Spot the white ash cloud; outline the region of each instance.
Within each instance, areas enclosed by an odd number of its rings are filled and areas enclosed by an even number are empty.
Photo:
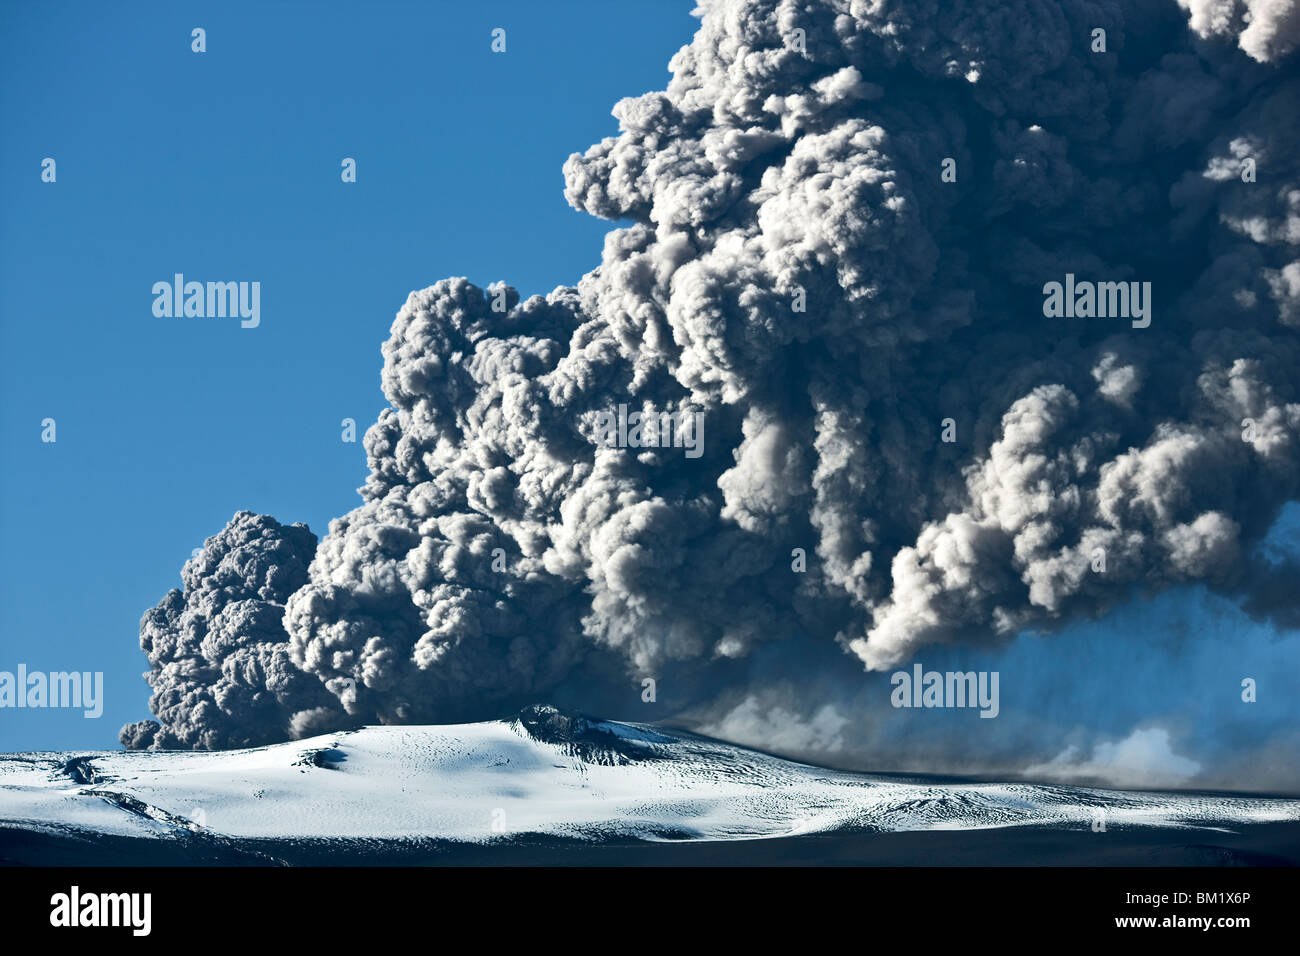
[[[801,754],[816,754],[821,759],[838,754],[845,748],[843,730],[849,722],[832,703],[823,704],[805,719],[797,709],[789,709],[764,699],[764,695],[749,694],[742,702],[715,721],[706,722],[696,729],[701,733],[742,744],[784,753]]]
[[[1173,747],[1169,731],[1160,727],[1136,728],[1122,740],[1097,742],[1086,758],[1077,745],[1070,745],[1048,762],[1029,766],[1025,770],[1026,776],[1063,782],[1091,782],[1136,789],[1177,788],[1186,785],[1202,768],[1198,762],[1178,754]]]
[[[1236,40],[1238,46],[1252,58],[1261,62],[1275,61],[1289,55],[1300,42],[1300,4],[1293,0],[1178,0],[1178,5],[1190,13],[1190,26],[1201,37],[1226,37]]]

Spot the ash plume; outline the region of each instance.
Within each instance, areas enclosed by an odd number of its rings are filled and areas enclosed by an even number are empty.
[[[1257,61],[1268,62],[1286,56],[1300,44],[1300,5],[1293,0],[1178,0],[1179,5],[1190,13],[1190,27],[1201,37],[1225,37],[1233,39],[1242,50]]]
[[[135,722],[121,729],[120,740],[128,749],[221,749],[277,742],[341,723],[342,711],[318,681],[292,664],[283,624],[284,600],[303,583],[318,539],[302,524],[283,526],[270,517],[241,510],[186,563],[181,575],[185,590],[173,589],[141,619],[140,644],[152,668],[145,675],[153,690],[149,708],[159,720]]]
[[[386,409],[364,438],[370,469],[359,508],[330,523],[304,578],[262,600],[284,603],[284,639],[254,644],[331,700],[274,700],[277,727],[305,710],[335,720],[409,722],[496,716],[501,702],[537,699],[566,682],[634,694],[638,677],[674,675],[678,704],[699,704],[700,687],[743,684],[751,655],[783,642],[789,662],[838,643],[832,660],[887,671],[934,644],[998,645],[1027,629],[1048,631],[1105,613],[1134,594],[1203,584],[1282,626],[1296,625],[1292,566],[1262,568],[1250,557],[1287,502],[1300,498],[1300,78],[1296,77],[1294,4],[1187,2],[860,2],[856,0],[705,0],[698,34],[671,59],[668,89],[622,100],[613,108],[621,130],[564,164],[565,195],[575,208],[622,224],[607,235],[600,264],[576,286],[522,301],[513,288],[449,278],[408,296],[383,347]],[[214,746],[253,711],[208,703],[220,665],[189,641],[185,655],[151,652],[169,673],[161,734],[174,746]],[[1066,278],[1151,284],[1149,327],[1114,318],[1045,318],[1044,285]],[[701,415],[704,439],[698,459],[673,446],[606,447],[597,423],[619,404],[651,414]],[[158,612],[168,635],[189,606],[188,588]]]

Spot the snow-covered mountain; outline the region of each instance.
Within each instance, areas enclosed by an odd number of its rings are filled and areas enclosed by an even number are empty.
[[[733,841],[821,834],[1043,827],[1081,831],[1133,827],[1232,829],[1252,824],[1300,822],[1300,800],[1223,795],[1135,792],[1017,783],[938,782],[926,779],[841,772],[804,765],[695,735],[643,725],[596,720],[536,706],[509,720],[449,726],[372,727],[266,747],[213,753],[181,752],[32,753],[0,755],[0,833],[66,838],[204,839],[234,846],[273,841],[444,841],[487,845],[543,837],[599,842],[648,841]]]

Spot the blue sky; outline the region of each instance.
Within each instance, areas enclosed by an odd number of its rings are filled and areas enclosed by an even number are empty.
[[[354,507],[366,473],[363,446],[340,441],[340,420],[353,417],[361,433],[385,405],[379,386],[380,346],[408,291],[461,274],[480,285],[504,279],[528,295],[572,283],[598,263],[605,223],[570,209],[563,197],[562,161],[618,129],[609,109],[620,98],[664,86],[668,59],[695,31],[691,0],[529,2],[368,4],[327,10],[307,3],[30,3],[0,7],[0,209],[0,669],[104,671],[106,708],[98,721],[61,709],[0,711],[0,750],[115,746],[120,724],[148,716],[137,621],[178,579],[183,560],[242,507],[305,523],[323,535],[328,519]],[[199,281],[261,281],[261,326],[242,330],[237,320],[154,318],[151,286],[177,272]],[[342,158],[357,159],[357,183],[340,182]],[[191,52],[192,28],[206,29],[207,53]],[[507,29],[505,54],[489,50],[494,27]],[[41,182],[43,158],[56,159],[57,182]],[[57,422],[57,442],[41,443],[41,422]]]

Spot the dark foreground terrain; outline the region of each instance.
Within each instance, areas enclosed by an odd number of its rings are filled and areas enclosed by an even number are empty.
[[[179,866],[191,865],[306,866],[336,865],[569,866],[727,866],[750,865],[983,866],[1292,866],[1300,864],[1300,823],[1262,823],[1234,832],[1172,828],[1113,828],[1105,832],[1032,827],[891,833],[851,832],[728,842],[621,842],[599,843],[551,838],[519,838],[493,845],[424,841],[343,840],[333,841],[236,841],[202,835],[164,840],[67,833],[58,835],[8,828],[0,829],[0,864],[10,866]]]

